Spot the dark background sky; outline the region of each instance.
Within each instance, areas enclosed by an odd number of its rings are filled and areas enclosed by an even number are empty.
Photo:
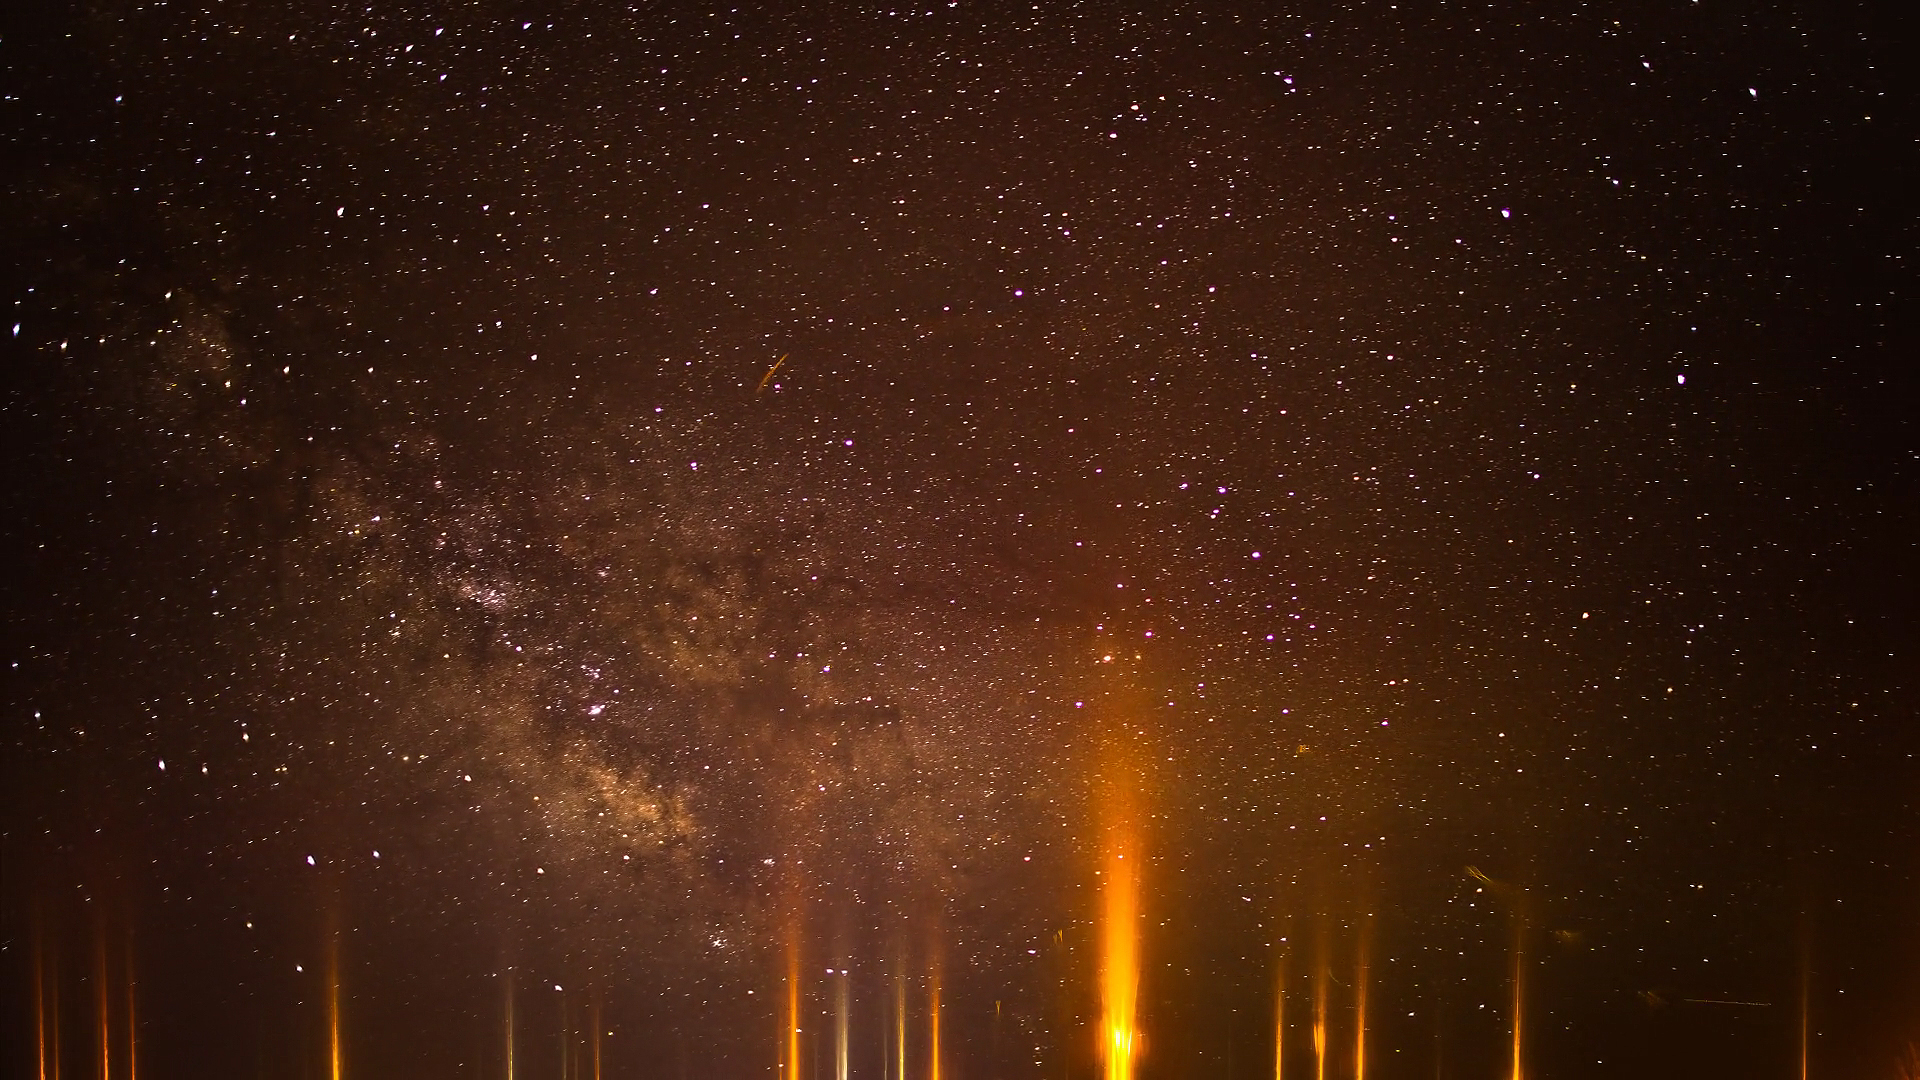
[[[7,1075],[33,1076],[32,957],[58,986],[66,1069],[92,1068],[98,989],[118,997],[132,956],[142,1077],[323,1076],[326,943],[338,941],[350,1077],[501,1076],[504,984],[516,982],[524,1077],[559,1077],[560,1031],[602,1000],[609,1076],[773,1076],[783,947],[797,923],[807,972],[852,971],[856,1076],[878,1078],[887,980],[943,971],[950,1070],[959,1077],[1093,1075],[1096,782],[1115,746],[1146,769],[1145,1076],[1218,1078],[1272,1068],[1272,987],[1283,956],[1295,1018],[1324,955],[1341,1033],[1351,1029],[1355,952],[1369,940],[1373,1075],[1503,1075],[1513,910],[1525,912],[1529,1061],[1539,1077],[1797,1076],[1799,984],[1809,976],[1815,1076],[1884,1077],[1920,1025],[1913,707],[1915,478],[1909,27],[1864,5],[1277,4],[433,5],[354,3],[93,3],[10,11],[0,34],[4,259],[4,895]]]

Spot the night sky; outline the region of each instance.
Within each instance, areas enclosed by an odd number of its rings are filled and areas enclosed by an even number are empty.
[[[1274,1076],[1275,985],[1286,988],[1286,1075],[1313,1075],[1312,1001],[1329,1002],[1328,1077],[1351,1078],[1362,1015],[1369,1077],[1510,1077],[1517,968],[1527,1077],[1800,1077],[1804,1014],[1810,1076],[1889,1078],[1920,1031],[1920,734],[1914,713],[1916,480],[1910,27],[1865,5],[1396,3],[549,4],[97,2],[15,6],[0,25],[3,649],[0,892],[3,1075],[295,1080],[329,1078],[332,982],[345,1078],[506,1078],[537,1079],[605,1077],[826,1080],[844,985],[854,1080],[933,1080],[927,1000],[939,989],[944,1078],[1099,1076],[1101,848],[1115,804],[1133,808],[1141,868],[1141,1078]],[[781,1068],[788,955],[802,970],[801,1075]],[[892,1008],[910,1004],[908,1076],[898,1076]]]

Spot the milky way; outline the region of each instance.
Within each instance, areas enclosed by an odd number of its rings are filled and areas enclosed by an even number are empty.
[[[1912,693],[1913,379],[1901,361],[1912,232],[1894,132],[1895,29],[1858,10],[1413,4],[1153,7],[937,2],[914,7],[100,5],[16,17],[4,35],[7,520],[5,907],[9,1076],[48,1062],[121,1076],[327,1076],[331,974],[337,973],[345,1076],[508,1076],[634,1076],[833,1075],[835,978],[848,988],[851,1077],[931,1076],[928,995],[939,997],[943,1071],[959,1077],[1097,1076],[1103,832],[1121,786],[1139,851],[1141,1077],[1264,1075],[1275,1067],[1275,986],[1286,992],[1284,1065],[1310,1071],[1315,1002],[1330,1015],[1333,1075],[1502,1075],[1579,1076],[1790,1075],[1805,1044],[1816,1076],[1886,1076],[1916,1028]],[[805,1037],[783,1050],[789,956]]]

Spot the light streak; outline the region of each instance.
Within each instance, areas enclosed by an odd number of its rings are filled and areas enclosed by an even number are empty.
[[[849,990],[846,972],[841,970],[836,987],[836,1080],[849,1080]]]
[[[51,1076],[52,1080],[60,1080],[62,1072],[61,1065],[61,1039],[59,967],[57,961],[49,968],[49,1006],[50,1020],[49,1029],[52,1071]]]
[[[1513,953],[1512,977],[1511,1057],[1510,1074],[1511,1080],[1524,1080],[1523,1053],[1524,989],[1525,964],[1524,941],[1524,922],[1516,914]]]
[[[515,1044],[516,1040],[515,1021],[515,977],[510,969],[506,977],[504,992],[505,1074],[506,1080],[514,1080],[515,1072]]]
[[[327,995],[327,1006],[329,1033],[330,1080],[341,1080],[343,1074],[341,1038],[339,948],[337,932],[329,944]]]
[[[43,936],[41,929],[36,925],[32,958],[34,988],[33,999],[36,1039],[37,1080],[49,1080],[49,1067],[45,989],[46,981]]]
[[[1370,936],[1371,926],[1361,928],[1356,967],[1355,1002],[1355,1080],[1365,1080]]]
[[[1285,1080],[1284,1061],[1286,1013],[1286,967],[1284,954],[1276,964],[1274,1027],[1275,1037],[1274,1048],[1274,1080]]]
[[[96,959],[95,992],[98,1024],[99,1080],[111,1080],[110,1027],[110,998],[108,952],[104,919],[96,927]]]
[[[1331,976],[1323,933],[1315,975],[1314,994],[1313,1044],[1315,1055],[1315,1080],[1326,1080],[1329,991]]]
[[[592,1035],[592,1056],[594,1080],[602,1080],[602,1047],[601,1038],[603,1033],[602,1004],[596,993],[591,1009]]]
[[[1799,1080],[1808,1080],[1810,1051],[1810,950],[1802,939],[1799,988]]]
[[[1117,828],[1110,840],[1111,856],[1103,862],[1105,879],[1102,986],[1105,1080],[1132,1080],[1137,1049],[1138,940],[1137,851],[1125,826]]]
[[[905,1080],[906,1076],[908,1017],[906,982],[904,972],[895,976],[895,1040],[896,1064],[894,1080]]]
[[[930,984],[928,1026],[929,1056],[927,1080],[940,1080],[942,1055],[941,1050],[941,1023],[942,995],[941,974],[937,966],[932,973]]]
[[[756,394],[762,392],[777,372],[784,364],[789,354],[783,354],[765,374],[756,389]]]
[[[789,1080],[801,1080],[800,1016],[800,957],[797,926],[792,926],[789,932],[786,954],[787,965],[786,982],[786,1015],[784,1076]]]

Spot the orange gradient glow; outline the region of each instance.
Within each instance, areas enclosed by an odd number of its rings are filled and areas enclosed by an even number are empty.
[[[1285,990],[1286,972],[1284,955],[1276,966],[1275,988],[1274,1037],[1274,1080],[1284,1080],[1285,1073],[1284,1066],[1286,1012],[1286,994]]]
[[[327,994],[327,1012],[328,1016],[330,1080],[341,1080],[343,1074],[341,1039],[339,951],[337,937],[330,942],[328,963]]]
[[[941,1034],[942,990],[940,974],[937,968],[933,974],[930,987],[928,1025],[929,1054],[927,1080],[940,1080],[942,1059]]]
[[[849,1080],[850,1058],[850,1012],[849,991],[847,977],[843,970],[837,979],[835,999],[836,1008],[835,1059],[836,1080]]]
[[[898,974],[895,979],[895,1039],[896,1069],[894,1080],[905,1080],[906,1075],[907,1045],[907,1021],[908,1013],[906,983],[904,974]]]
[[[1109,839],[1110,856],[1103,863],[1104,888],[1103,947],[1101,981],[1103,1013],[1102,1028],[1106,1080],[1131,1080],[1138,1048],[1137,1001],[1139,974],[1138,941],[1138,851],[1128,827],[1116,826]]]
[[[1369,968],[1370,928],[1362,928],[1356,967],[1355,995],[1356,1015],[1355,1040],[1355,1080],[1366,1080],[1367,1019]]]
[[[1330,971],[1323,947],[1321,958],[1315,972],[1313,1033],[1313,1043],[1315,1055],[1315,1080],[1326,1080],[1327,1048]]]
[[[1524,1080],[1523,1053],[1523,1021],[1525,960],[1523,930],[1517,927],[1515,933],[1512,974],[1511,1060],[1510,1073],[1511,1080]]]
[[[514,1080],[515,1072],[515,982],[514,976],[509,972],[506,979],[504,994],[505,1064],[505,1072],[506,1080]]]
[[[36,1037],[36,1050],[37,1080],[49,1080],[49,1062],[47,1032],[47,1015],[45,995],[45,962],[41,933],[36,929],[32,956],[33,978],[33,1003]]]
[[[800,980],[800,957],[797,928],[790,928],[786,954],[786,999],[783,1073],[787,1080],[799,1080],[801,1075]]]
[[[97,1010],[99,1067],[98,1076],[101,1080],[111,1080],[110,1027],[110,1000],[108,954],[105,928],[103,924],[97,929],[96,946],[95,994]]]

